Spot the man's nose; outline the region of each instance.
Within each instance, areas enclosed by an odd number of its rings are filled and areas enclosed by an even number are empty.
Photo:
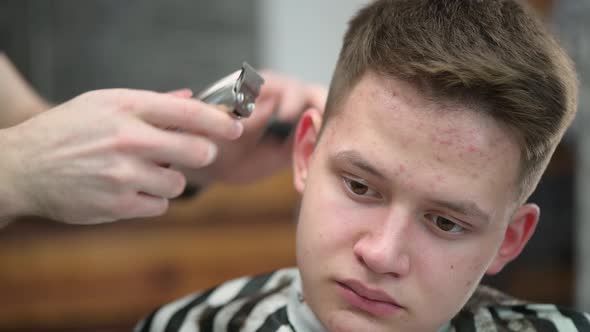
[[[374,272],[381,274],[389,274],[397,278],[403,277],[409,273],[410,269],[410,251],[412,240],[412,219],[408,214],[400,213],[392,213],[388,218],[380,223],[369,223],[372,228],[367,232],[357,241],[353,247],[354,254],[361,264]]]

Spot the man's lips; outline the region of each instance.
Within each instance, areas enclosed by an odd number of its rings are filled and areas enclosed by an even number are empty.
[[[339,292],[350,305],[376,316],[388,316],[393,314],[404,308],[399,304],[393,298],[383,291],[378,289],[372,288],[357,280],[346,279],[348,280],[340,280],[336,281],[339,289]]]
[[[395,300],[386,293],[378,289],[374,289],[364,285],[362,282],[355,280],[344,280],[338,282],[342,285],[349,288],[359,295],[367,299],[375,301],[383,302],[395,305],[401,307]]]

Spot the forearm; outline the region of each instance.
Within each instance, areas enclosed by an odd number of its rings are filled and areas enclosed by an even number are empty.
[[[47,104],[32,88],[20,74],[4,53],[0,53],[0,128],[6,128],[15,125],[24,121],[44,110],[48,108]]]

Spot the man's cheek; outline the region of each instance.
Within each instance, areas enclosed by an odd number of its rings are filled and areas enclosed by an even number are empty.
[[[479,255],[471,257],[464,257],[463,259],[456,261],[455,266],[460,267],[450,270],[456,282],[456,287],[460,293],[470,294],[480,281],[484,274],[489,260],[487,255]]]

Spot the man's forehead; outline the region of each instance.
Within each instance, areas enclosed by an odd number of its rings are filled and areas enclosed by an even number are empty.
[[[346,135],[352,130],[369,130],[374,132],[379,127],[403,122],[405,128],[391,128],[398,131],[405,129],[411,135],[432,131],[431,136],[434,144],[456,144],[458,149],[472,150],[478,146],[486,146],[490,147],[512,145],[519,147],[519,140],[514,137],[514,133],[506,125],[495,119],[474,102],[461,102],[448,99],[433,99],[429,93],[421,91],[413,84],[394,78],[368,71],[351,90],[348,96],[342,100],[336,118],[345,118],[339,129]],[[364,126],[360,126],[360,121],[364,121]],[[372,120],[370,124],[365,120]]]

